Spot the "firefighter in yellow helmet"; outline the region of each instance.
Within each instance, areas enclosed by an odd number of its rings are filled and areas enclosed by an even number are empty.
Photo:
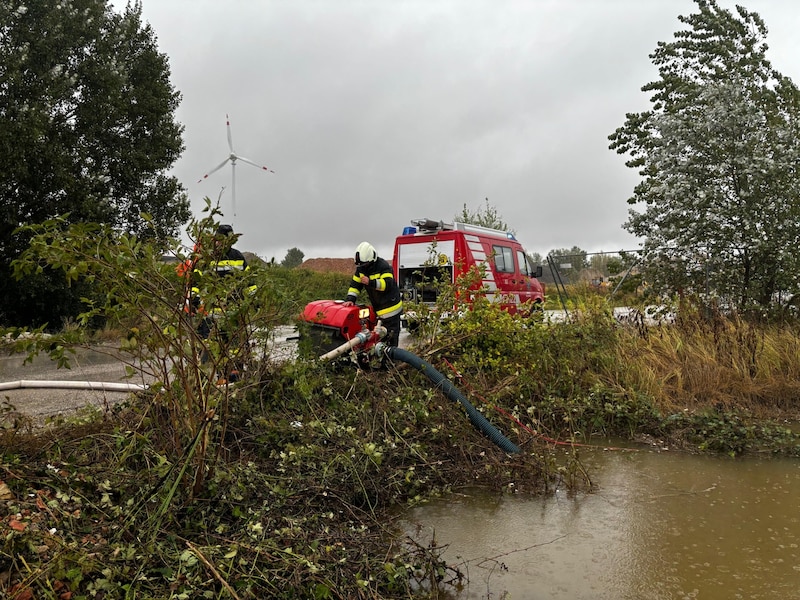
[[[355,269],[345,300],[345,305],[352,305],[362,289],[366,289],[369,298],[378,318],[387,330],[386,343],[392,346],[398,346],[401,324],[401,318],[403,307],[400,290],[394,278],[392,269],[388,262],[378,256],[374,247],[369,242],[362,242],[356,249],[354,261]]]

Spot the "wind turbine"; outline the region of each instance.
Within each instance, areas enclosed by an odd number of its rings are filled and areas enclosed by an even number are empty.
[[[238,160],[266,171],[273,173],[275,172],[266,166],[261,165],[251,160],[236,154],[233,145],[229,116],[226,114],[227,137],[230,153],[228,157],[217,166],[212,169],[197,182],[200,183],[212,174],[220,169],[230,162],[232,170],[232,207],[233,215],[236,216],[236,164]]]

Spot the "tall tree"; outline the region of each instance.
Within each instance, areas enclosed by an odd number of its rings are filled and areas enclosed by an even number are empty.
[[[14,231],[22,224],[42,223],[53,216],[70,213],[70,220],[110,224],[118,230],[147,238],[167,239],[190,217],[188,198],[178,180],[166,173],[183,150],[182,127],[174,118],[181,95],[171,87],[168,58],[157,49],[155,32],[141,21],[141,3],[129,4],[123,12],[115,13],[105,0],[74,0],[23,2],[0,2],[0,278],[4,283],[0,297],[0,321],[28,324],[33,321],[58,320],[77,295],[49,274],[20,283],[10,281],[10,262],[26,248],[29,239]],[[141,217],[142,212],[154,216],[151,226]],[[51,314],[32,315],[30,309],[44,309]]]
[[[459,222],[507,231],[512,231],[503,220],[497,208],[489,203],[488,198],[485,198],[485,203],[482,209],[477,209],[473,212],[468,209],[466,203],[463,206],[462,213],[455,215],[455,220]]]
[[[531,261],[533,265],[545,265],[545,260],[540,253],[536,252],[528,252],[528,256]]]
[[[650,56],[661,78],[641,88],[651,93],[651,110],[626,115],[626,123],[610,136],[610,148],[630,157],[626,164],[643,176],[628,203],[645,205],[642,212],[631,209],[624,228],[645,240],[647,279],[659,291],[711,289],[742,307],[753,304],[768,305],[777,291],[798,291],[800,259],[796,249],[800,243],[800,134],[800,92],[793,82],[776,71],[766,58],[767,27],[759,15],[737,5],[736,13],[720,8],[715,0],[695,0],[699,12],[677,18],[688,27],[675,33],[672,43],[660,42]]]
[[[295,247],[288,250],[286,255],[280,265],[286,268],[295,268],[299,266],[303,263],[304,253],[300,250]]]
[[[587,252],[576,246],[570,248],[553,249],[549,252],[549,256],[559,268],[566,269],[571,269],[572,273],[576,274],[589,267],[589,263],[587,257]]]

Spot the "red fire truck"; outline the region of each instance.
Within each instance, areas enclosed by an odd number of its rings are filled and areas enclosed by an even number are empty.
[[[457,222],[447,223],[430,219],[417,219],[396,238],[393,259],[394,275],[403,294],[404,301],[409,303],[420,302],[434,308],[443,282],[455,283],[458,277],[474,268],[483,274],[481,280],[472,285],[472,289],[485,295],[489,300],[500,303],[502,307],[510,312],[542,310],[546,288],[538,279],[542,274],[542,267],[534,265],[523,247],[511,232]],[[403,324],[413,330],[415,314],[411,306],[407,304]]]

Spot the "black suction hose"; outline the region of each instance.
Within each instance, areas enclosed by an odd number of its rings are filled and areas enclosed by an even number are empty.
[[[520,448],[511,442],[478,411],[448,379],[427,362],[414,354],[398,347],[384,347],[385,354],[390,358],[409,364],[424,374],[452,400],[459,402],[466,410],[473,425],[499,447],[509,453],[520,453]]]

